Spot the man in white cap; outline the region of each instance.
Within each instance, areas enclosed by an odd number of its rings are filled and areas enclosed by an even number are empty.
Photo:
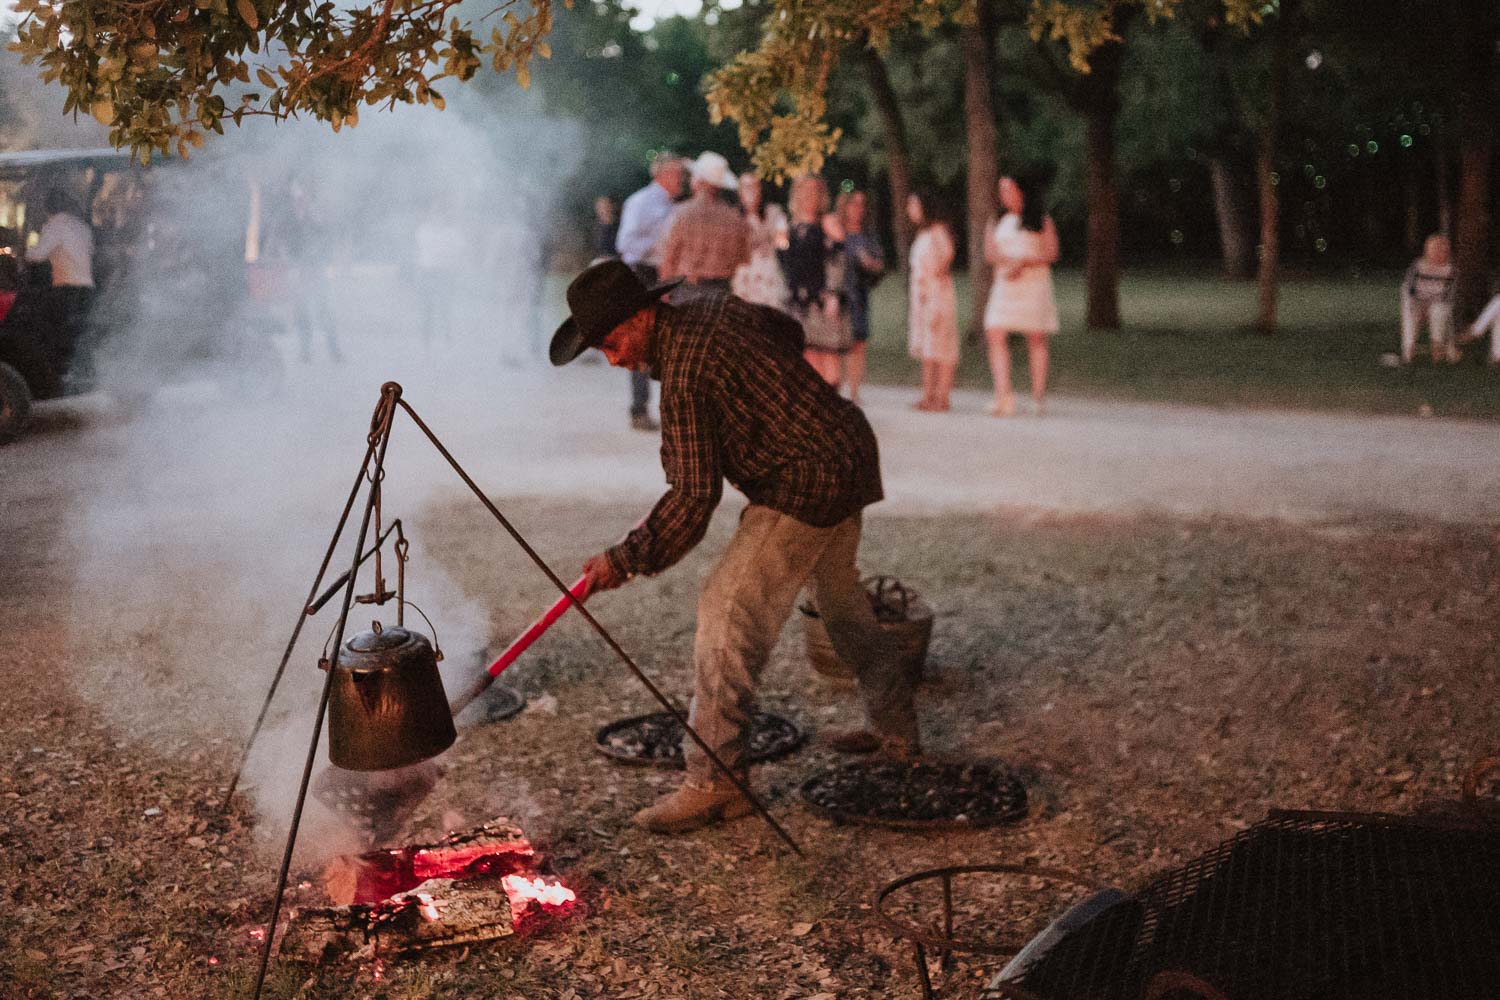
[[[687,287],[686,296],[710,290],[729,291],[730,281],[737,269],[749,261],[749,229],[741,213],[725,201],[725,192],[736,190],[738,181],[724,156],[707,150],[691,164],[691,199],[677,210],[663,243],[660,279],[664,281],[682,279]]]

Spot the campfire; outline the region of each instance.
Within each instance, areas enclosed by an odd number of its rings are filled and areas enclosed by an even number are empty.
[[[303,906],[293,913],[281,945],[284,953],[313,961],[342,957],[360,961],[447,946],[497,940],[571,912],[577,904],[576,895],[549,872],[522,831],[504,819],[497,819],[477,828],[451,835],[438,842],[372,851],[334,860],[320,883],[328,904]]]

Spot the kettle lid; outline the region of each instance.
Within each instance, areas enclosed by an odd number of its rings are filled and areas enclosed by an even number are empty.
[[[379,631],[369,630],[359,632],[346,642],[346,647],[353,652],[383,652],[397,649],[412,642],[414,637],[410,630],[398,626],[383,629]]]

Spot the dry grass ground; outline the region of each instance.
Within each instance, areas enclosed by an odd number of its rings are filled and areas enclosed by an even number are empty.
[[[449,771],[410,829],[419,836],[476,801],[498,803],[528,827],[587,905],[571,927],[546,936],[388,965],[378,983],[367,968],[277,968],[270,995],[281,997],[678,997],[859,998],[915,995],[910,957],[871,920],[871,890],[896,875],[947,862],[1038,861],[1127,885],[1219,841],[1275,806],[1410,811],[1425,799],[1452,798],[1466,763],[1495,745],[1500,590],[1495,539],[1489,530],[1383,522],[1312,526],[1167,519],[1048,518],[1016,513],[931,519],[871,518],[862,561],[918,587],[939,611],[922,711],[929,748],[936,753],[1003,756],[1027,777],[1033,814],[1014,828],[927,836],[832,825],[807,810],[794,790],[829,754],[816,746],[761,770],[756,779],[807,855],[790,859],[753,819],[682,839],[657,839],[628,827],[629,814],[671,783],[671,775],[612,764],[590,747],[595,726],[652,707],[645,693],[580,621],[566,619],[515,669],[533,707],[512,721],[467,729],[448,756]],[[234,765],[237,734],[206,731],[165,753],[114,727],[69,684],[63,577],[45,551],[26,551],[0,601],[9,636],[0,675],[0,971],[7,997],[244,997],[254,968],[250,931],[268,910],[274,873],[244,812],[219,813],[217,794]],[[733,527],[728,508],[701,549],[673,572],[597,600],[596,613],[669,691],[686,694],[696,586]],[[547,583],[509,557],[496,568],[503,543],[471,503],[426,510],[444,567],[493,610],[490,632],[497,648],[549,601]],[[562,568],[570,569],[640,512],[618,508],[517,501],[507,507]],[[764,703],[819,730],[857,718],[848,694],[811,677],[790,627],[764,681]],[[1025,936],[1038,917],[1021,893],[984,896],[986,929]],[[119,643],[122,667],[148,669],[154,637]],[[952,973],[975,982],[994,966],[972,963]]]

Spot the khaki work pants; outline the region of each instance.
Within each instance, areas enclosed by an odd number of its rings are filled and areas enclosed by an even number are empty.
[[[856,562],[862,520],[857,514],[830,528],[817,528],[762,506],[752,505],[745,510],[733,539],[705,584],[699,602],[694,652],[695,690],[689,719],[704,740],[730,768],[744,770],[750,715],[758,680],[803,587],[807,585],[837,653],[855,672],[869,727],[881,738],[904,747],[917,747],[917,729],[911,677],[883,640],[871,604],[860,583]],[[705,754],[690,740],[684,742],[688,785],[711,789],[724,783]]]

